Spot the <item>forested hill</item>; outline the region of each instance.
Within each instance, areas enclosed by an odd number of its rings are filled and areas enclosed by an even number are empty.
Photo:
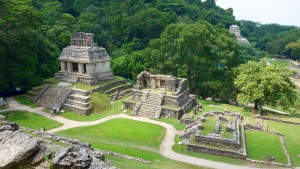
[[[237,44],[234,36],[227,31],[232,24],[240,25],[245,36],[259,49],[273,51],[268,43],[272,43],[275,35],[279,40],[291,32],[297,35],[294,39],[288,41],[285,45],[292,43],[299,44],[298,37],[299,28],[279,26],[275,31],[268,27],[263,30],[261,25],[249,21],[239,22],[235,20],[232,9],[223,9],[217,6],[214,0],[125,0],[0,0],[0,95],[14,92],[16,87],[20,87],[24,90],[28,90],[33,86],[40,84],[45,78],[52,77],[59,69],[57,58],[64,47],[69,45],[71,34],[78,31],[94,33],[96,44],[105,47],[113,59],[112,67],[116,75],[120,75],[133,80],[141,70],[148,70],[154,73],[164,73],[189,78],[192,91],[197,94],[204,96],[229,97],[233,90],[232,86],[233,68],[251,58],[249,53],[257,53],[252,47],[244,49]],[[289,44],[293,47],[280,49],[291,55],[295,53],[294,44]]]

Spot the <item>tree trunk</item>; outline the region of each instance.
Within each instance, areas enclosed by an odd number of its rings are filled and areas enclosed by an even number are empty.
[[[254,109],[257,110],[258,110],[258,101],[255,101]]]

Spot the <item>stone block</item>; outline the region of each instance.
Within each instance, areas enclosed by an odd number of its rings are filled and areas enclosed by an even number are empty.
[[[198,130],[203,130],[203,125],[204,124],[200,123],[198,125]]]

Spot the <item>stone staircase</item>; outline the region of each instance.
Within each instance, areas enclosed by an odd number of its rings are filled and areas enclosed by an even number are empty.
[[[117,80],[99,87],[91,91],[95,92],[100,90],[104,92],[104,93],[109,95],[111,101],[112,100],[117,100],[128,95],[132,93],[132,85],[128,83],[124,80],[123,79],[121,80]]]
[[[68,97],[72,91],[73,90],[69,87],[65,86],[54,85],[51,85],[47,86],[39,92],[39,94],[34,97],[33,100],[35,102],[43,107],[49,108],[50,109],[54,111],[59,111],[62,107],[65,101]]]
[[[142,102],[140,106],[137,111],[137,115],[139,116],[146,117],[154,117],[159,118],[159,115],[156,115],[161,113],[157,111],[161,111],[161,107],[159,103],[159,96],[155,94],[151,93],[144,93],[142,100]]]
[[[89,100],[92,98],[89,96],[90,92],[83,90],[73,88],[72,91],[72,92],[69,96],[64,105],[64,109],[70,110],[79,114],[86,115],[92,112],[92,109],[93,108],[89,107]]]

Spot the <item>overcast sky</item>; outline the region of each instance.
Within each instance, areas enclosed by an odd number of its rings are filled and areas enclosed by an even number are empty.
[[[217,5],[225,9],[229,8],[229,7],[233,8],[234,12],[234,16],[235,16],[237,20],[249,20],[257,22],[266,23],[276,23],[284,25],[291,25],[300,26],[300,0],[216,0]]]

